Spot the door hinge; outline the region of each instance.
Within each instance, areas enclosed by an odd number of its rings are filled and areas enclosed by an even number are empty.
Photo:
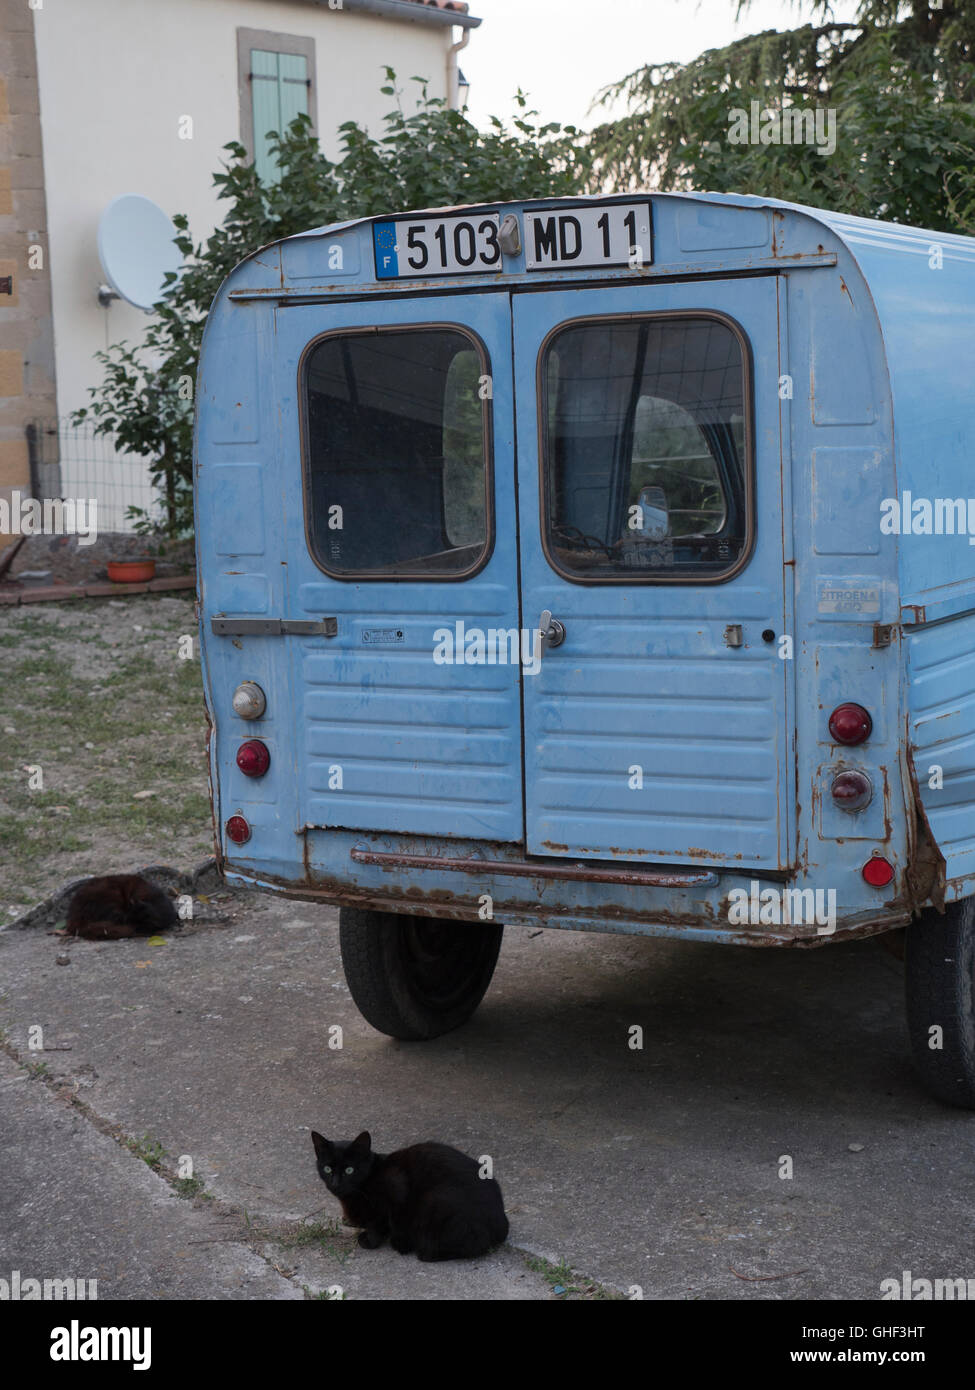
[[[213,633],[219,635],[291,635],[335,637],[339,628],[337,617],[332,616],[316,620],[306,620],[271,618],[249,619],[211,617],[211,626]]]

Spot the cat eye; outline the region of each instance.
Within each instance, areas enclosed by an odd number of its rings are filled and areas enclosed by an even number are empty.
[[[332,1169],[328,1166],[327,1165],[323,1165],[323,1171],[326,1173],[331,1173]]]
[[[345,1169],[345,1173],[350,1176],[354,1171],[354,1167],[350,1166]]]

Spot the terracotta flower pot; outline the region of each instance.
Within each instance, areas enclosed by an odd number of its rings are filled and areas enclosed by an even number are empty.
[[[126,583],[143,582],[150,580],[155,577],[156,559],[141,559],[112,560],[107,562],[107,573],[109,581]]]

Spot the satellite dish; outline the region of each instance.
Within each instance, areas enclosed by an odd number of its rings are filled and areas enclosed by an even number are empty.
[[[97,241],[99,257],[108,284],[99,290],[99,302],[106,306],[113,298],[121,297],[142,310],[149,310],[162,297],[166,271],[178,272],[183,258],[174,240],[178,232],[168,215],[152,200],[141,195],[125,194],[115,198],[105,207],[99,222]]]

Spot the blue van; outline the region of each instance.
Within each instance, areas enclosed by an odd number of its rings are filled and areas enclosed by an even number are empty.
[[[889,932],[906,956],[908,1022],[916,1064],[927,1087],[945,1102],[975,1108],[975,499],[969,499],[975,400],[963,347],[975,328],[975,240],[744,196],[638,194],[417,211],[316,229],[256,251],[221,286],[206,325],[197,394],[196,493],[200,617],[217,856],[228,881],[340,906],[342,959],[353,998],[370,1024],[397,1039],[431,1038],[467,1020],[488,988],[506,923],[804,949]]]

